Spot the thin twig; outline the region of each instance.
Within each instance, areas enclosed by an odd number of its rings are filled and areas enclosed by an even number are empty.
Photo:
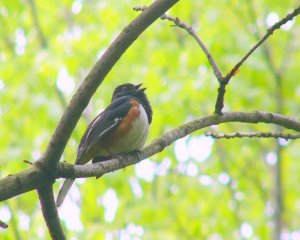
[[[231,78],[237,72],[240,67],[255,50],[267,39],[272,35],[274,31],[278,29],[283,25],[294,18],[295,17],[299,14],[300,14],[300,5],[299,7],[295,9],[292,13],[287,14],[286,17],[285,17],[276,23],[271,27],[270,27],[260,41],[255,44],[249,51],[233,68],[226,77],[225,81],[227,81],[228,82]]]
[[[268,29],[266,33],[250,50],[232,69],[224,78],[221,72],[218,67],[214,59],[207,49],[205,45],[201,40],[195,33],[193,28],[184,23],[177,18],[166,15],[166,14],[162,15],[161,19],[166,19],[173,22],[177,26],[186,30],[197,42],[207,57],[209,62],[213,68],[215,76],[216,76],[219,82],[218,94],[215,106],[215,113],[218,115],[222,114],[222,110],[224,106],[224,98],[226,90],[226,86],[229,82],[232,77],[236,74],[241,66],[256,49],[267,39],[272,35],[274,31],[278,29],[287,22],[291,20],[300,13],[300,6],[291,13]],[[142,11],[146,9],[146,7],[135,7],[134,10],[138,11]]]
[[[217,114],[221,114],[224,104],[224,98],[226,90],[226,86],[229,82],[232,77],[236,74],[241,66],[256,49],[262,44],[272,35],[274,31],[278,29],[287,22],[291,20],[295,17],[300,13],[300,5],[299,7],[295,9],[292,13],[288,14],[287,15],[287,16],[275,24],[270,28],[268,29],[266,33],[249,51],[232,69],[226,76],[223,80],[224,81],[219,81],[220,85],[218,91],[218,95],[217,100],[215,106],[215,113]]]
[[[228,85],[228,81],[225,81],[225,77],[222,74],[214,59],[207,48],[203,42],[195,32],[194,29],[183,22],[179,20],[179,18],[170,16],[165,14],[164,13],[161,17],[162,20],[168,20],[172,22],[177,26],[185,30],[194,38],[205,54],[209,62],[213,69],[214,74],[216,77],[219,83],[218,93],[215,108],[215,114],[220,115],[222,110],[224,106],[224,99],[226,88],[227,83]],[[147,8],[143,6],[139,7],[135,7],[134,10],[139,11],[143,11]]]
[[[23,162],[29,164],[29,165],[33,165],[34,163],[30,161],[25,159],[24,161],[23,159]]]
[[[214,74],[218,80],[218,81],[222,81],[223,77],[220,70],[215,61],[213,57],[203,42],[200,38],[195,32],[193,28],[180,20],[178,17],[173,17],[166,14],[163,14],[161,17],[162,20],[167,20],[172,22],[176,25],[173,26],[176,26],[185,30],[194,38],[205,54],[209,62],[213,69],[214,73]],[[142,6],[137,6],[139,7],[135,7],[134,10],[139,11],[143,11],[148,7]]]
[[[205,135],[208,136],[218,139],[225,138],[225,139],[240,138],[280,138],[288,140],[291,139],[298,139],[300,138],[300,134],[296,134],[277,132],[242,132],[230,133],[226,134],[220,133],[210,132],[206,132]]]
[[[214,73],[214,74],[218,80],[218,81],[222,81],[223,77],[213,57],[203,42],[200,38],[195,32],[194,29],[183,22],[178,18],[177,18],[165,14],[160,18],[163,20],[167,20],[172,21],[175,25],[183,29],[184,29],[194,38],[205,54],[209,62],[213,69]]]

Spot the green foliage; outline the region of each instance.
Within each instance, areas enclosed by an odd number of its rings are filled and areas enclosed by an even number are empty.
[[[254,139],[212,140],[208,138],[199,138],[207,129],[196,133],[136,166],[104,176],[98,180],[91,178],[82,183],[78,180],[60,213],[73,208],[73,214],[63,218],[63,224],[69,238],[78,239],[269,239],[272,235],[274,176],[273,170],[276,157],[276,141],[272,139]],[[2,0],[0,4],[0,171],[0,177],[25,169],[24,159],[34,161],[41,156],[70,98],[89,70],[117,35],[138,13],[132,10],[135,5],[148,5],[152,1],[97,1],[91,0],[35,1],[36,11],[29,6],[32,1]],[[170,22],[158,20],[134,43],[112,70],[95,95],[67,145],[62,160],[73,163],[78,144],[88,122],[109,103],[113,89],[119,84],[127,82],[138,83],[143,82],[154,109],[154,117],[148,142],[160,136],[165,132],[187,121],[213,112],[218,84],[211,67],[203,53],[192,37],[183,30],[172,26]],[[276,31],[267,42],[250,57],[230,83],[225,96],[225,110],[236,111],[250,111],[261,110],[278,112],[278,91],[282,91],[283,108],[281,113],[298,117],[300,93],[298,83],[300,54],[299,16],[290,29]],[[209,49],[224,75],[239,61],[258,40],[258,36],[266,32],[266,20],[273,12],[280,19],[295,7],[295,1],[266,0],[262,1],[205,0],[199,1],[181,1],[169,13],[193,27]],[[0,239],[49,239],[36,194],[31,192],[0,204],[0,219],[7,222],[10,227],[6,230],[0,230]],[[282,171],[284,190],[284,228],[287,233],[299,232],[299,163],[299,149],[296,141],[282,144]],[[226,124],[213,128],[218,132],[255,131],[274,131],[275,127],[265,125]],[[282,77],[282,87],[278,88],[278,83],[270,66],[270,60]],[[33,14],[37,14],[41,33],[34,21]],[[270,52],[271,59],[266,58],[265,48]],[[115,203],[115,211],[105,207]],[[68,83],[65,90],[57,84]],[[205,159],[203,148],[209,148]],[[46,40],[46,46],[41,42],[42,35]],[[75,226],[70,225],[69,221],[78,222]],[[59,187],[59,180],[54,187]]]

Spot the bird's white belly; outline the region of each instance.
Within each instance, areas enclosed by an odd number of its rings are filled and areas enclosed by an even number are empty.
[[[140,113],[139,117],[132,123],[132,126],[130,130],[126,135],[119,139],[116,139],[116,141],[113,145],[114,147],[112,148],[108,147],[109,152],[113,154],[117,154],[128,153],[135,150],[140,150],[144,145],[148,136],[149,128],[148,118],[145,110],[141,104],[139,107]]]

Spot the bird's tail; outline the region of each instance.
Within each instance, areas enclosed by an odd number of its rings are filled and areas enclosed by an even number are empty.
[[[67,178],[64,182],[59,192],[56,202],[56,206],[59,207],[61,206],[67,194],[71,187],[74,182],[75,179],[69,178]]]

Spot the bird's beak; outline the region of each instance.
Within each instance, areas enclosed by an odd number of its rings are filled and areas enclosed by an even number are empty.
[[[142,83],[140,84],[135,85],[136,90],[143,91],[147,90],[145,89],[147,88],[140,88],[142,85]]]
[[[135,85],[136,90],[137,90],[141,87],[142,83],[140,84]]]

